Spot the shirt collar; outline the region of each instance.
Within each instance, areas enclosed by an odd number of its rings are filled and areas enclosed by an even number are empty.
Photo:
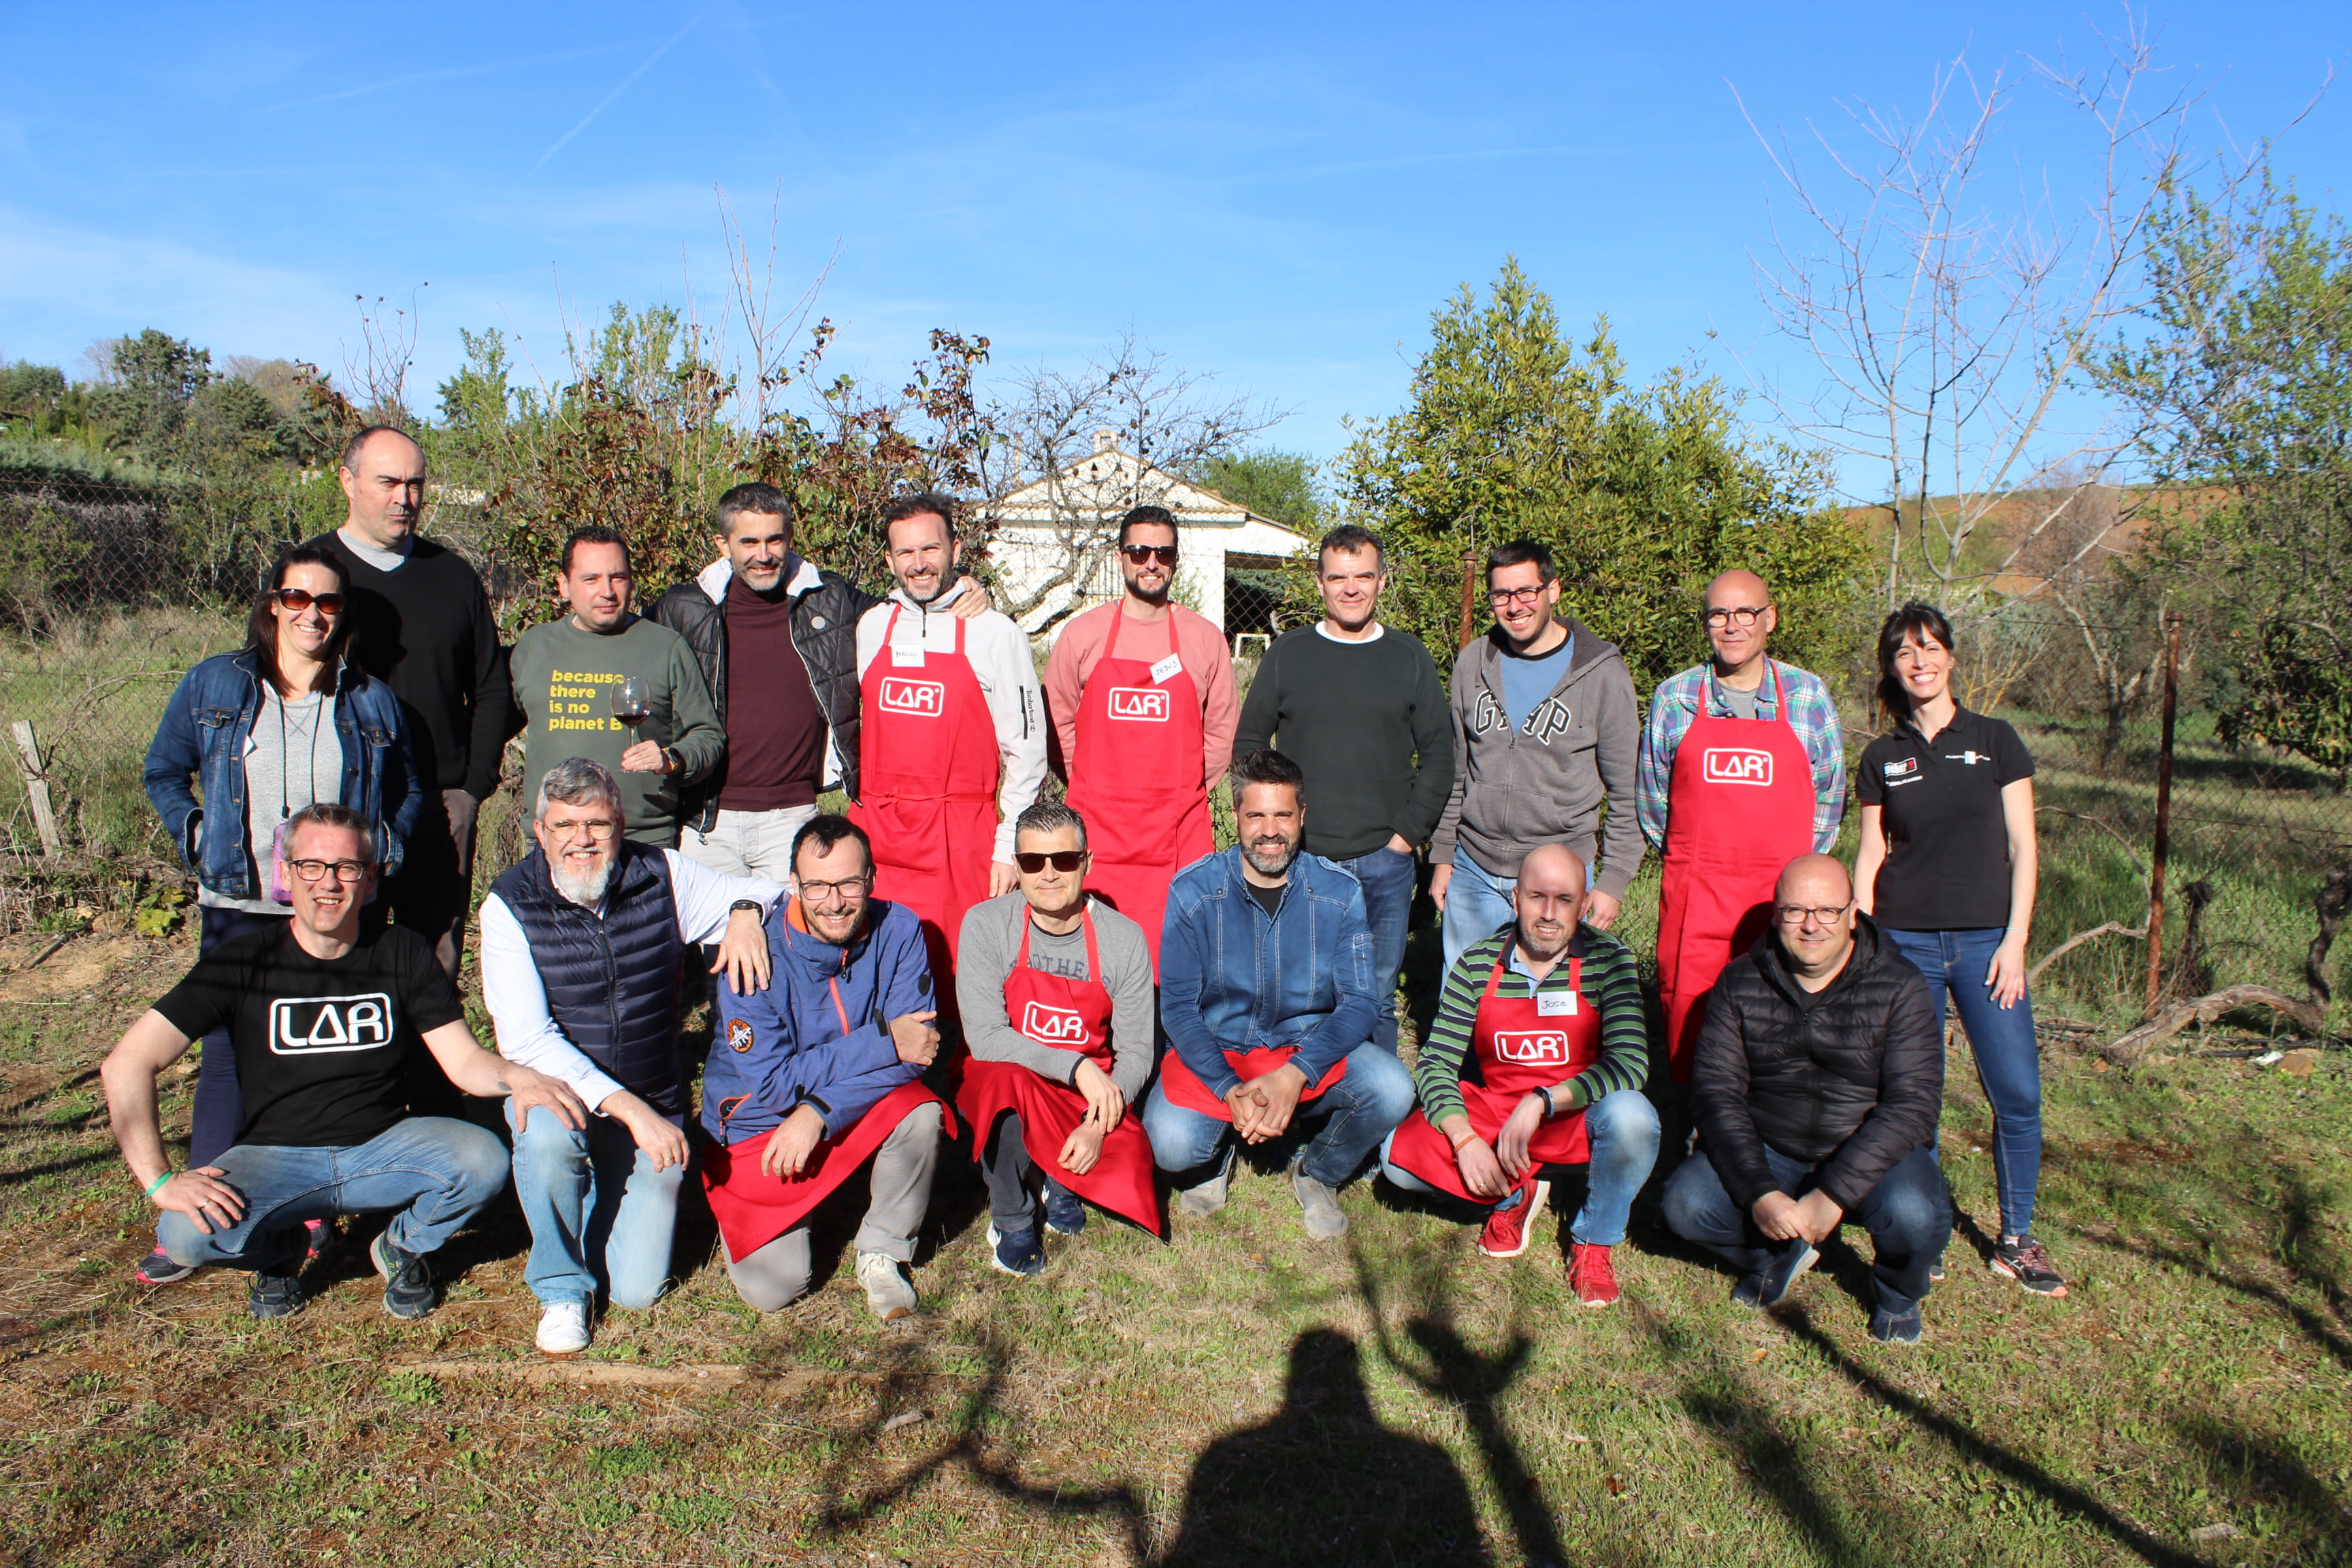
[[[1757,718],[1778,717],[1784,689],[1776,664],[1768,655],[1766,658],[1766,677],[1755,692]],[[1726,689],[1711,661],[1703,666],[1706,710],[1710,717],[1735,717],[1725,693]]]

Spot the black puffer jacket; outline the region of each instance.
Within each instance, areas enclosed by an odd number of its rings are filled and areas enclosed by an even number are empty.
[[[1709,998],[1696,1048],[1691,1101],[1704,1146],[1728,1195],[1745,1209],[1779,1186],[1763,1155],[1764,1144],[1790,1158],[1823,1164],[1817,1184],[1843,1207],[1851,1211],[1910,1152],[1933,1142],[1940,1111],[1945,1060],[1926,983],[1917,970],[1886,942],[1867,917],[1858,916],[1855,946],[1843,971],[1822,993],[1809,994],[1799,985],[1773,933],[1726,967]]]
[[[829,732],[824,786],[836,782],[853,802],[858,795],[860,694],[856,664],[856,624],[866,609],[883,601],[859,590],[844,577],[794,556],[788,559],[784,580],[793,591],[792,637],[806,668],[819,710],[825,717]],[[723,731],[728,705],[727,637],[723,604],[732,570],[724,557],[697,576],[674,585],[654,605],[650,618],[679,634],[692,649],[709,684]],[[683,789],[677,815],[681,822],[707,833],[716,821],[716,774],[699,789]]]

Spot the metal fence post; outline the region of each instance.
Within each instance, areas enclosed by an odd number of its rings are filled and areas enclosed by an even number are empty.
[[[2160,984],[2165,879],[2168,849],[2171,785],[2173,770],[2179,656],[2181,630],[2180,613],[2168,612],[2160,746],[2158,763],[2156,820],[2149,887],[2146,1012],[2152,1016],[2157,1007]]]
[[[1474,582],[1478,556],[1475,550],[1465,549],[1461,558],[1462,576],[1458,647],[1467,647],[1474,636]]]

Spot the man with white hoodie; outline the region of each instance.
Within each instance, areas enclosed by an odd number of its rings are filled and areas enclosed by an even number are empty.
[[[891,500],[881,517],[896,585],[889,599],[864,612],[856,637],[862,711],[858,803],[850,816],[874,841],[874,896],[908,905],[921,921],[944,1011],[950,1011],[953,952],[967,910],[1019,885],[1013,860],[1014,820],[1035,800],[1046,771],[1047,720],[1027,637],[1009,616],[991,609],[966,616],[959,605],[985,596],[976,584],[960,576],[953,497],[925,492]]]
[[[859,707],[856,635],[859,617],[881,601],[793,552],[793,507],[774,485],[753,481],[727,489],[715,508],[717,561],[662,595],[649,617],[684,637],[702,669],[728,742],[720,769],[680,792],[681,852],[721,872],[782,882],[791,876],[790,847],[800,826],[814,815],[819,793],[837,785],[854,800],[859,793]],[[955,613],[976,614],[988,607],[985,595],[975,595]],[[730,667],[760,675],[730,687]]]

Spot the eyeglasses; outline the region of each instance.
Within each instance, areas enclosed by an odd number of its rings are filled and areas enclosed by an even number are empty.
[[[1770,606],[1753,606],[1709,607],[1702,613],[1703,625],[1711,629],[1718,629],[1735,624],[1743,628],[1751,627]]]
[[[1774,913],[1780,923],[1793,927],[1804,925],[1809,920],[1824,926],[1833,925],[1853,906],[1851,901],[1845,905],[1818,908],[1802,906],[1776,905]]]
[[[849,900],[862,896],[873,879],[870,874],[835,881],[796,880],[798,895],[805,901],[821,901],[835,898]]]
[[[1129,544],[1118,547],[1130,563],[1139,566],[1156,558],[1159,563],[1171,568],[1177,563],[1179,557],[1178,546],[1172,545],[1163,546]]]
[[[1022,873],[1034,875],[1042,872],[1049,862],[1055,870],[1066,873],[1078,870],[1086,860],[1087,852],[1081,849],[1047,852],[1020,852],[1015,854],[1014,860]]]
[[[333,870],[337,883],[352,883],[362,879],[370,868],[366,863],[355,860],[329,860],[311,858],[299,858],[289,862],[296,876],[306,884],[316,884],[324,879],[330,869]]]
[[[273,591],[273,596],[289,610],[298,613],[315,605],[322,615],[331,617],[340,616],[346,607],[346,596],[339,592],[316,595],[299,588],[280,588]]]
[[[1487,596],[1491,605],[1498,609],[1509,605],[1531,605],[1538,602],[1549,584],[1508,589],[1490,589]]]
[[[602,842],[614,837],[618,826],[615,822],[607,819],[567,820],[548,821],[545,826],[550,833],[560,838],[585,837],[593,842]]]

